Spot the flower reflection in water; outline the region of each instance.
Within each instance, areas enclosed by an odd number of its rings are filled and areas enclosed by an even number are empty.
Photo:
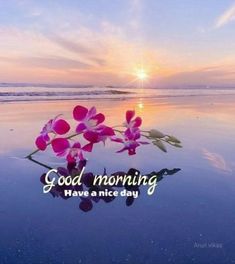
[[[84,197],[85,196],[77,196],[79,199],[79,207],[82,211],[87,212],[92,210],[94,204],[98,203],[102,200],[106,203],[112,202],[116,197],[112,195],[110,196],[103,195],[98,195],[101,191],[112,192],[119,189],[125,190],[133,193],[134,192],[138,194],[136,198],[134,195],[126,196],[126,206],[131,206],[140,193],[140,188],[142,184],[137,185],[133,185],[125,184],[119,182],[113,185],[103,185],[93,184],[96,175],[92,172],[88,172],[81,175],[81,185],[59,185],[57,182],[55,185],[50,191],[52,197],[59,197],[66,200],[70,198],[76,198],[73,196],[69,196],[65,195],[65,190],[68,191],[69,190],[78,192],[87,191],[89,195]],[[84,160],[77,163],[68,163],[67,167],[58,167],[57,170],[58,172],[57,177],[61,176],[68,177],[74,177],[80,174],[82,170],[86,165],[86,161]],[[182,170],[178,168],[170,169],[165,168],[158,171],[154,171],[145,175],[149,181],[150,177],[157,176],[157,183],[162,180],[165,176],[169,175],[173,175]],[[113,172],[110,176],[118,177],[123,175],[127,175],[133,177],[140,177],[140,171],[134,168],[130,168],[127,172],[121,171]],[[46,186],[46,173],[43,173],[40,178],[41,183]],[[42,166],[44,165],[33,159],[29,159],[32,161]],[[95,196],[90,194],[94,191],[98,194]],[[103,175],[107,175],[105,170]],[[44,166],[44,167],[48,168],[48,166]]]

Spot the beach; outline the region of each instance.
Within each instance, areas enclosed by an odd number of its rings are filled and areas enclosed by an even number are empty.
[[[18,259],[18,263],[95,263],[146,263],[155,264],[156,260],[160,263],[231,263],[235,262],[234,220],[235,186],[234,176],[235,168],[234,158],[235,140],[235,95],[220,95],[206,95],[148,98],[141,97],[129,98],[123,97],[99,100],[95,98],[80,100],[66,100],[1,102],[0,107],[1,139],[0,162],[1,169],[0,186],[0,227],[1,231],[0,244],[0,263],[14,263],[14,259]],[[174,135],[182,141],[183,148],[174,148],[167,145],[167,154],[151,145],[141,146],[135,156],[129,156],[125,153],[117,154],[117,147],[109,143],[105,149],[99,143],[88,158],[87,170],[101,175],[105,168],[108,173],[135,168],[144,173],[176,168],[181,169],[176,174],[166,176],[159,182],[153,195],[148,197],[145,188],[141,188],[141,193],[132,206],[126,207],[124,198],[118,197],[111,203],[98,202],[91,211],[86,213],[79,210],[77,197],[66,200],[54,198],[49,194],[43,194],[40,177],[47,169],[24,158],[28,154],[35,148],[34,141],[46,121],[60,113],[71,123],[75,122],[71,115],[73,107],[79,104],[88,107],[95,105],[98,110],[106,114],[108,124],[120,124],[124,121],[126,109],[135,109],[137,115],[142,117],[144,130],[155,128],[167,134]],[[54,167],[63,165],[63,160],[55,158],[50,151],[44,154],[40,152],[35,155],[37,159]]]

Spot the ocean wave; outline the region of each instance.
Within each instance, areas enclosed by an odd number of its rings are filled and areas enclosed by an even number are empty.
[[[81,97],[90,97],[110,95],[127,95],[135,93],[133,92],[126,91],[112,90],[106,90],[104,91],[94,90],[92,91],[87,91],[69,92],[55,91],[57,92],[47,91],[42,91],[44,92],[39,91],[35,92],[31,91],[30,92],[26,91],[22,92],[0,92],[0,102],[11,101],[30,101],[51,100],[57,100],[78,99]]]
[[[107,99],[122,99],[120,100],[131,98],[161,98],[182,97],[205,96],[235,95],[235,89],[198,89],[192,88],[172,89],[164,88],[166,89],[133,88],[127,88],[119,87],[115,89],[114,87],[79,87],[70,87],[66,88],[58,87],[53,86],[53,87],[42,86],[38,87],[30,86],[2,86],[0,89],[0,102],[28,101],[41,101],[64,100],[72,100]]]

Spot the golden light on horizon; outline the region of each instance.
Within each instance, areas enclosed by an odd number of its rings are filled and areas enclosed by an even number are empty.
[[[149,76],[148,75],[146,71],[142,68],[140,69],[138,69],[135,74],[137,78],[138,79],[142,81],[146,80]]]

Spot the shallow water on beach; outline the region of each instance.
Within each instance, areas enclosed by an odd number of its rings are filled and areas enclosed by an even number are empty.
[[[114,263],[147,263],[151,264],[162,263],[235,263],[235,209],[235,162],[234,158],[235,140],[235,96],[197,96],[189,98],[105,100],[38,102],[4,103],[0,104],[1,139],[0,160],[1,171],[0,182],[0,263],[95,263],[99,264]],[[45,121],[61,112],[68,120],[72,120],[71,113],[74,106],[79,103],[86,106],[96,105],[98,110],[105,113],[110,124],[121,124],[126,110],[134,108],[143,119],[143,129],[155,128],[168,134],[172,134],[182,140],[183,148],[178,150],[168,146],[168,152],[164,153],[149,145],[139,149],[136,156],[130,157],[125,154],[116,154],[117,147],[109,144],[107,148],[97,146],[89,159],[86,170],[99,174],[106,168],[108,174],[122,170],[126,171],[131,167],[140,170],[142,174],[158,171],[164,168],[170,169],[177,168],[181,169],[178,173],[164,177],[159,183],[153,196],[148,196],[145,188],[141,188],[141,194],[131,207],[126,207],[124,198],[118,197],[113,202],[106,204],[102,201],[96,204],[90,212],[85,213],[80,210],[77,197],[65,200],[42,193],[41,174],[48,170],[23,158],[34,148],[34,140]],[[49,163],[56,168],[62,162],[54,158],[50,153],[46,155],[39,153],[36,156],[38,160]]]

